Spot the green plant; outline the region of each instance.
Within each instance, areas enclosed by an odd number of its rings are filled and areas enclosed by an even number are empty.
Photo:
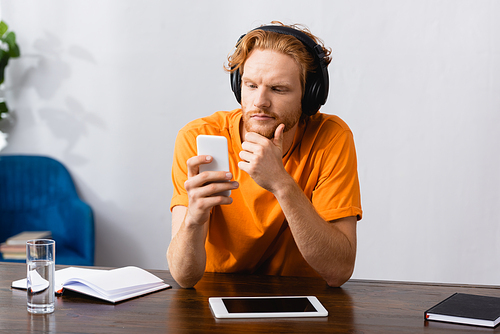
[[[4,80],[5,69],[8,64],[10,58],[16,58],[20,56],[20,51],[18,46],[16,42],[16,36],[14,32],[8,30],[8,26],[3,20],[0,23],[0,84],[3,84]],[[9,110],[5,101],[0,99],[0,120],[5,117]]]

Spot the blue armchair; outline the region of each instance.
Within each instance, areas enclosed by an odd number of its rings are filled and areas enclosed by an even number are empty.
[[[94,236],[94,222],[92,208],[78,197],[73,181],[67,169],[59,162],[49,157],[28,155],[0,155],[0,242],[4,242],[9,237],[24,231],[52,231],[52,237],[56,242],[56,264],[77,265],[93,265],[95,241]]]

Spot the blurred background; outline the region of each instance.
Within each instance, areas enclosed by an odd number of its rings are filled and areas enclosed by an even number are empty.
[[[10,59],[3,88],[14,122],[7,134],[7,145],[0,154],[41,154],[53,157],[65,164],[75,180],[79,194],[94,210],[96,235],[95,264],[102,266],[138,265],[146,269],[168,269],[165,255],[171,236],[169,204],[172,190],[170,170],[176,131],[189,121],[218,111],[238,108],[222,66],[240,35],[271,20],[304,24],[333,50],[328,101],[320,111],[342,117],[352,129],[357,148],[364,217],[358,224],[358,254],[354,278],[486,284],[500,284],[500,268],[495,264],[500,255],[500,22],[500,1],[488,0],[309,0],[203,1],[103,0],[1,0],[0,16],[16,34],[22,57]]]

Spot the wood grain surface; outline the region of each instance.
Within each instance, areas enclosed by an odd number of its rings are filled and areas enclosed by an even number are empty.
[[[154,270],[149,271],[165,280],[172,288],[119,303],[115,305],[68,291],[56,298],[55,313],[47,315],[32,315],[26,311],[26,292],[10,288],[11,282],[26,275],[25,264],[0,262],[0,333],[202,333],[413,333],[449,333],[500,332],[500,326],[494,329],[424,321],[423,312],[455,292],[470,293],[500,297],[500,289],[496,287],[376,281],[350,280],[340,288],[331,288],[321,279],[307,278],[207,273],[194,289],[182,289],[174,281],[168,271]],[[217,320],[213,317],[208,304],[208,297],[229,296],[272,296],[277,295],[315,295],[329,312],[329,317],[320,318],[240,319]]]

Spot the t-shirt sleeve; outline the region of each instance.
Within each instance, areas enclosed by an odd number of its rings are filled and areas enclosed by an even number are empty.
[[[358,221],[362,219],[361,199],[357,168],[357,159],[353,136],[351,130],[345,130],[334,138],[327,146],[321,158],[317,163],[321,164],[319,178],[312,195],[312,203],[319,214],[327,221],[352,216],[356,216]]]
[[[196,135],[190,132],[181,130],[178,133],[175,143],[172,167],[172,172],[173,194],[170,205],[170,211],[174,206],[181,205],[187,207],[189,203],[187,193],[184,187],[184,184],[187,179],[187,160],[192,157],[197,155],[196,148]]]

